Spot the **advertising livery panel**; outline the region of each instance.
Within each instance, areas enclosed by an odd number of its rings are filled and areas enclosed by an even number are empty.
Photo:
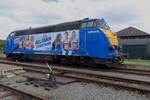
[[[41,52],[46,54],[50,54],[65,55],[77,55],[77,53],[79,49],[79,30],[70,30],[72,31],[55,32],[36,34],[27,35],[17,36],[15,37],[14,42],[15,48],[13,48],[19,52],[23,51],[25,52],[29,51],[33,51],[35,53]]]

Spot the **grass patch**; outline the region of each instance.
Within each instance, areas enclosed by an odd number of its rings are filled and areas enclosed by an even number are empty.
[[[7,56],[4,54],[0,54],[0,58],[5,58]]]
[[[150,68],[150,60],[145,60],[137,59],[135,60],[125,60],[123,64],[138,65],[147,66],[149,66]]]

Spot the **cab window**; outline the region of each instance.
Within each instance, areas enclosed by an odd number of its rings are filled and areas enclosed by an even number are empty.
[[[93,21],[89,21],[91,22],[87,22],[87,26],[88,28],[95,27],[93,25]]]
[[[110,27],[109,26],[104,19],[100,19],[99,24],[100,22],[100,26],[99,27],[103,29],[110,30]]]
[[[15,34],[15,32],[12,32],[12,34],[11,32],[9,36],[14,36]]]
[[[93,21],[89,21],[82,23],[81,29],[82,28],[92,28],[100,26],[99,25],[99,21],[95,20],[91,20]]]
[[[87,22],[86,22],[82,23],[81,29],[82,28],[86,28],[87,26]]]

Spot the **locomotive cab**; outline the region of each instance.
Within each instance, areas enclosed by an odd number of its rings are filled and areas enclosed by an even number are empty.
[[[13,50],[13,40],[15,33],[13,32],[11,32],[7,38],[6,40],[6,44],[5,46],[4,53],[7,55],[5,56],[9,56],[9,54],[11,54]]]
[[[110,60],[114,63],[122,63],[123,61],[123,57],[121,53],[121,48],[120,48],[117,36],[117,33],[116,32],[112,32],[110,28],[107,24],[104,19],[100,19],[100,28],[104,33],[108,39],[110,43],[110,45],[109,50],[114,52],[114,57]]]
[[[85,33],[85,47],[86,49],[81,50],[84,51],[85,51],[86,55],[92,57],[93,57],[95,63],[121,63],[122,61],[121,52],[120,54],[120,49],[116,33],[111,31],[110,27],[109,26],[103,18],[101,19],[91,19],[85,18],[87,19],[83,19],[81,28],[80,32],[83,33]]]

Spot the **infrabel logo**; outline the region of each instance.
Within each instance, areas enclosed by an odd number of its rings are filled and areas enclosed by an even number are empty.
[[[100,31],[96,30],[94,31],[88,31],[88,33],[98,33]]]

